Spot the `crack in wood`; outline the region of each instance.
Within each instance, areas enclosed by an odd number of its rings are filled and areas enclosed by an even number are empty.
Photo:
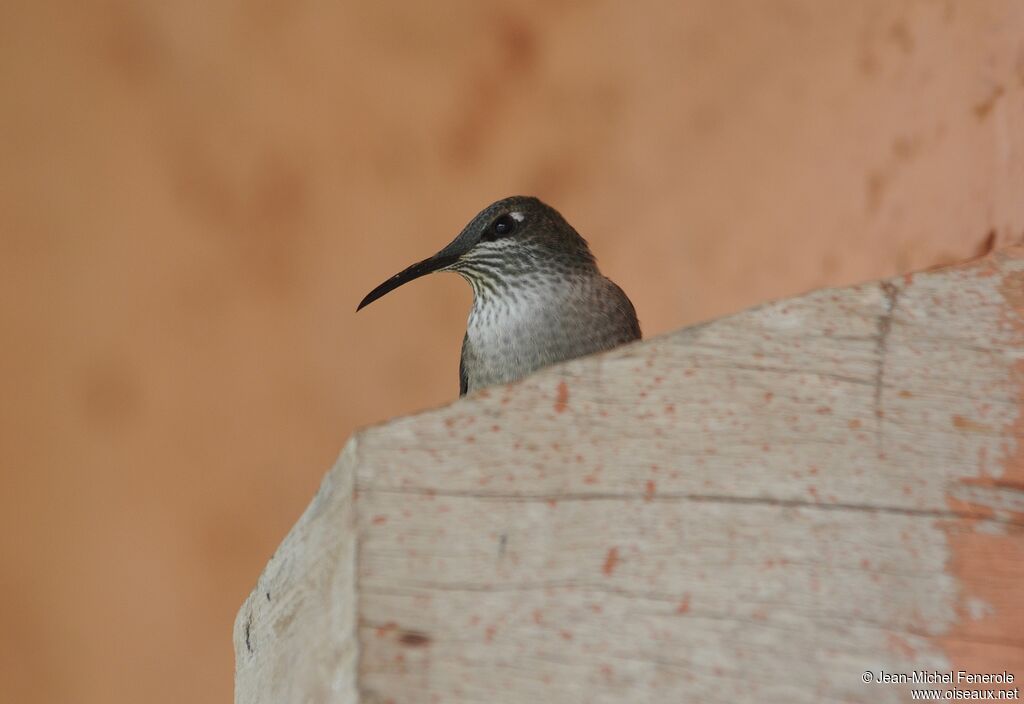
[[[575,493],[532,494],[484,493],[473,491],[440,491],[432,489],[404,488],[374,488],[364,487],[359,490],[368,495],[381,494],[452,498],[464,498],[487,501],[528,502],[640,501],[646,503],[677,503],[682,502],[764,506],[769,508],[788,509],[803,509],[825,511],[851,511],[946,520],[971,519],[983,523],[1016,526],[1024,526],[1024,517],[983,516],[979,511],[931,508],[913,508],[883,504],[877,505],[848,502],[823,503],[806,500],[766,497],[684,493],[659,493],[652,497],[644,492],[614,493]]]
[[[885,445],[884,431],[885,417],[883,406],[883,395],[888,347],[888,338],[890,334],[900,292],[896,285],[888,281],[883,281],[879,285],[884,297],[884,313],[878,317],[876,344],[876,355],[877,359],[876,372],[874,379],[874,403],[876,450],[880,456],[884,453]]]
[[[696,367],[703,369],[708,369],[724,371],[736,370],[775,373],[786,375],[812,375],[820,378],[833,380],[845,383],[867,386],[877,385],[877,379],[863,378],[810,369],[799,369],[739,363],[707,364],[702,360],[698,360]]]
[[[252,613],[249,613],[244,626],[245,645],[248,652],[252,655],[253,649],[251,642],[251,631],[253,619]]]
[[[363,587],[362,592],[371,596],[417,597],[426,591],[447,592],[500,592],[505,593],[542,591],[561,588],[568,588],[578,592],[590,592],[633,600],[661,603],[674,608],[680,599],[677,595],[632,591],[608,585],[576,580],[556,580],[539,584],[511,585],[500,588],[490,585],[450,584],[424,582],[408,584],[411,588],[404,589],[400,587],[384,588]],[[801,605],[796,602],[775,602],[755,601],[749,603],[783,610],[821,624],[851,626],[876,630],[889,634],[907,635],[917,638],[933,638],[936,634],[922,629],[905,626],[894,628],[891,621],[875,619],[863,614],[853,617],[812,608],[795,608]],[[805,629],[799,626],[790,627],[784,622],[775,622],[761,618],[691,607],[684,616],[689,620],[701,620],[732,623],[753,627],[804,633]],[[989,644],[1020,649],[1024,648],[1024,637],[1017,640],[1006,638],[988,638],[973,635],[953,637],[956,641],[983,644]],[[394,628],[394,624],[360,618],[359,630],[376,630]]]

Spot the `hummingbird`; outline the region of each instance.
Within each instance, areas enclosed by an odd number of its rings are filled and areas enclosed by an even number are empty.
[[[459,274],[472,288],[473,298],[460,358],[460,396],[485,387],[512,382],[544,366],[609,349],[642,338],[634,306],[622,289],[601,273],[587,243],[556,210],[535,197],[515,196],[498,200],[478,213],[452,242],[431,257],[414,264],[374,288],[358,305],[357,311],[406,283],[432,272],[449,271]]]

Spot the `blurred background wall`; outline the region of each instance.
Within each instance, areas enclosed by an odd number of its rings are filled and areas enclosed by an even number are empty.
[[[452,401],[470,289],[453,274],[417,281],[355,316],[354,306],[376,283],[446,244],[480,207],[506,194],[533,193],[556,205],[591,243],[605,271],[632,296],[648,337],[773,298],[968,258],[1024,236],[1024,3],[1005,1],[788,0],[409,2],[270,0],[4,1],[0,19],[0,700],[14,702],[225,702],[232,696],[231,619],[269,556],[306,504],[353,428]]]

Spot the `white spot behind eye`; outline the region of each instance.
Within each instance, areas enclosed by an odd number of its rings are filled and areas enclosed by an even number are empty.
[[[525,218],[524,214],[520,212],[510,212],[509,214],[512,218],[518,222],[522,222]]]

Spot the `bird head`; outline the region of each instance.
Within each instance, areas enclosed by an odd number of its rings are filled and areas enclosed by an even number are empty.
[[[405,269],[373,289],[358,306],[359,310],[407,282],[436,271],[454,271],[467,279],[476,291],[481,282],[544,271],[552,271],[566,274],[579,269],[592,269],[595,264],[586,242],[565,220],[558,212],[535,197],[513,196],[495,202],[476,215],[453,241],[436,254]]]

